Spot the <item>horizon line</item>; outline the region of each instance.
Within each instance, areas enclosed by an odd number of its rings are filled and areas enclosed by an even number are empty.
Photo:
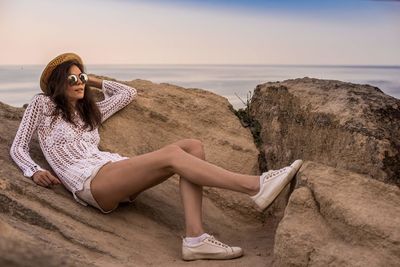
[[[93,64],[89,63],[83,65],[88,66],[145,66],[145,65],[149,66],[153,65],[165,66],[169,66],[173,65],[178,66],[282,66],[291,67],[289,66],[298,67],[358,67],[382,67],[395,68],[400,67],[400,64],[296,64],[292,63],[288,64],[272,63],[95,63]],[[0,62],[0,67],[11,66],[44,66],[47,64],[34,64],[30,63],[26,64],[1,64]]]

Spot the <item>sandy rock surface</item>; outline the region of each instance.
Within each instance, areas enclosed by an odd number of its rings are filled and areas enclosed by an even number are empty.
[[[8,152],[23,113],[23,108],[16,108],[0,103],[1,138],[0,171],[0,266],[179,266],[188,264],[180,260],[181,238],[183,234],[183,215],[178,188],[178,177],[173,177],[166,182],[140,195],[134,204],[122,205],[111,214],[105,215],[93,208],[80,205],[62,185],[48,188],[38,186],[24,176],[11,159]],[[199,89],[190,90],[166,84],[156,84],[139,79],[128,83],[138,89],[138,96],[136,100],[105,123],[100,132],[102,138],[101,149],[116,152],[130,157],[152,151],[172,142],[186,138],[195,138],[203,141],[208,161],[233,171],[257,175],[257,152],[250,132],[241,126],[240,122],[230,110],[228,101],[224,98]],[[234,192],[206,189],[204,201],[204,218],[206,230],[228,244],[243,246],[246,256],[234,261],[212,262],[213,266],[265,266],[271,263],[274,232],[278,221],[272,217],[267,218],[255,209],[248,197]],[[48,168],[35,137],[31,144],[31,157],[43,167]],[[210,266],[209,261],[196,261],[189,266]]]
[[[330,80],[304,78],[261,84],[256,87],[251,104],[251,112],[254,117],[261,125],[260,137],[263,141],[268,168],[276,168],[298,158],[320,162],[330,166],[349,170],[368,175],[375,179],[400,185],[400,100],[384,94],[380,89],[367,85],[362,85]]]
[[[349,171],[337,169],[313,162],[307,162],[302,167],[297,176],[299,188],[295,190],[291,196],[283,218],[278,227],[275,238],[274,255],[274,266],[398,266],[400,259],[400,189],[394,185],[389,185]]]

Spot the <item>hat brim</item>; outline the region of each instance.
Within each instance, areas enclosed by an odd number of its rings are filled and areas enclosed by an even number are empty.
[[[48,80],[50,76],[56,67],[63,63],[68,61],[75,60],[79,62],[79,63],[83,65],[83,61],[82,60],[77,54],[73,53],[65,53],[58,56],[49,62],[43,71],[41,75],[40,82],[40,87],[43,92],[47,93],[48,89]]]

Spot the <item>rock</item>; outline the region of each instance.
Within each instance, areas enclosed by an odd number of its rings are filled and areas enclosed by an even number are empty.
[[[274,266],[397,266],[400,261],[400,189],[396,186],[387,184],[371,179],[367,176],[344,170],[337,169],[313,162],[307,162],[302,167],[297,176],[299,188],[295,190],[291,196],[283,218],[280,223],[276,232],[274,250]]]
[[[38,186],[25,177],[9,156],[10,147],[24,110],[0,103],[0,163],[2,167],[0,171],[0,266],[147,266],[151,265],[174,266],[185,265],[180,259],[181,242],[179,236],[183,235],[183,213],[178,190],[178,177],[173,177],[166,182],[141,194],[134,204],[121,206],[111,214],[105,215],[91,207],[85,207],[73,200],[72,195],[61,185],[49,189]],[[199,89],[189,90],[167,84],[156,84],[139,79],[128,83],[137,88],[139,95],[135,101],[106,121],[100,133],[102,139],[100,148],[129,156],[146,153],[183,138],[196,138],[203,141],[208,161],[233,171],[251,174],[258,173],[257,162],[258,152],[249,131],[243,128],[237,118],[232,114],[227,99]],[[235,261],[241,266],[263,266],[270,263],[273,257],[266,252],[272,250],[273,232],[276,222],[273,218],[260,222],[260,217],[249,198],[238,193],[206,188],[204,203],[205,229],[227,243],[244,246],[247,256]],[[43,167],[49,168],[42,154],[35,136],[31,144],[31,157]],[[195,262],[193,266],[208,266],[209,262]],[[220,262],[215,266],[229,266],[230,262]]]
[[[264,144],[265,157],[269,168],[275,168],[286,165],[297,158],[319,162],[327,165],[368,175],[377,180],[400,184],[400,100],[387,95],[377,88],[369,85],[361,85],[337,81],[305,78],[276,82],[270,82],[257,86],[251,102],[251,114],[261,125],[260,137]]]

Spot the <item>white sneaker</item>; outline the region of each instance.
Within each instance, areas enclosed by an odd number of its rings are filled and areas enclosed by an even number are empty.
[[[183,239],[182,248],[182,256],[183,260],[187,260],[188,261],[192,260],[207,259],[217,259],[221,260],[226,259],[231,259],[239,257],[243,255],[243,250],[239,247],[231,247],[215,239],[212,235],[208,235],[204,240],[195,245],[190,245],[185,242],[185,239]]]
[[[260,209],[264,210],[266,208],[276,199],[279,194],[292,179],[300,168],[303,162],[302,160],[295,160],[291,165],[278,170],[272,170],[263,173],[260,177],[260,191],[255,196],[251,196],[251,199],[253,199]]]

